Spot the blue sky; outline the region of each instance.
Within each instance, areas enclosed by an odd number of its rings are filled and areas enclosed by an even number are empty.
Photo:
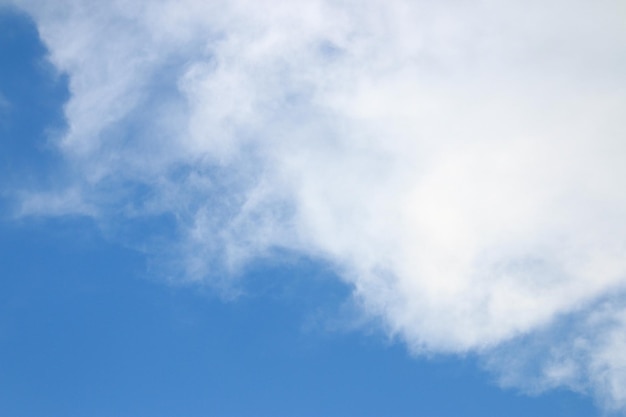
[[[333,311],[344,291],[311,265],[285,270],[265,268],[255,272],[260,278],[275,281],[266,290],[236,302],[224,303],[207,294],[190,288],[170,288],[145,279],[143,257],[102,240],[91,226],[79,220],[13,227],[3,224],[2,313],[2,413],[14,416],[173,416],[247,416],[251,415],[286,416],[374,416],[383,415],[406,416],[496,416],[581,416],[598,415],[590,401],[567,392],[553,392],[536,398],[495,387],[490,376],[478,370],[474,361],[449,358],[411,359],[402,346],[385,343],[379,336],[354,332],[329,332],[307,326],[314,311]],[[300,284],[276,284],[280,279],[307,278]]]
[[[624,33],[602,12],[575,4],[560,28],[579,40],[589,34],[574,24],[577,17],[597,12],[598,38],[576,44],[577,52],[596,61],[577,67],[559,35],[539,25],[529,35],[524,26],[541,23],[544,11],[524,14],[519,27],[506,28],[507,19],[519,12],[517,2],[491,11],[484,34],[469,30],[486,18],[478,11],[448,5],[415,13],[399,6],[377,14],[378,2],[369,3],[374,17],[341,8],[330,20],[333,2],[309,2],[303,10],[275,5],[266,21],[239,1],[223,9],[223,19],[205,17],[219,3],[187,1],[185,9],[164,0],[151,8],[136,2],[99,7],[86,1],[48,6],[33,0],[0,10],[0,414],[14,416],[592,416],[624,411],[623,324],[624,243],[622,231],[625,206],[622,191],[624,97],[618,41],[597,52],[596,43]],[[427,29],[415,32],[405,19],[413,19]],[[466,33],[480,46],[467,52]]]

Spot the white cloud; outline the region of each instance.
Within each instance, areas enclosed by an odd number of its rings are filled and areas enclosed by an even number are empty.
[[[561,384],[593,392],[608,408],[626,408],[626,373],[621,353],[626,329],[621,297],[599,309],[599,301],[623,290],[626,283],[626,124],[623,117],[626,107],[626,10],[620,0],[584,1],[437,2],[415,1],[196,1],[112,2],[22,0],[17,2],[35,17],[55,65],[69,74],[72,97],[66,108],[70,130],[59,144],[79,178],[51,201],[77,200],[103,222],[121,216],[147,216],[169,212],[176,219],[181,238],[172,244],[186,257],[180,266],[186,278],[210,282],[219,276],[211,270],[235,270],[249,259],[285,249],[330,261],[352,286],[365,314],[381,319],[390,333],[403,339],[414,352],[479,352],[494,358],[524,349],[523,340],[550,340],[535,344],[544,366],[529,376],[524,360],[515,373],[507,366],[499,366],[504,381],[546,388]],[[149,189],[143,201],[127,201],[130,185]],[[555,342],[556,329],[566,328],[563,340],[583,341],[581,346]],[[590,324],[599,314],[603,332]],[[58,203],[52,214],[72,205]]]

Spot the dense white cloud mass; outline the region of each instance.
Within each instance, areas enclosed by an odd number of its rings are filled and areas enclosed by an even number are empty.
[[[250,260],[280,250],[295,251],[333,263],[343,279],[353,285],[355,297],[367,315],[381,319],[389,333],[402,338],[414,352],[483,352],[507,383],[540,389],[562,385],[593,392],[608,408],[626,408],[626,244],[626,6],[622,0],[578,1],[389,1],[315,0],[294,2],[232,0],[136,1],[24,0],[16,2],[34,17],[56,67],[70,75],[71,98],[66,107],[69,128],[58,144],[77,178],[60,189],[24,195],[22,213],[82,213],[107,221],[167,214],[175,219],[181,238],[172,243],[186,279],[211,281]]]

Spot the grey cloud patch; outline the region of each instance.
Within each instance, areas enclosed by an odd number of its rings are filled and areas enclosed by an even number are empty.
[[[621,299],[599,306],[598,301],[622,290],[626,281],[626,157],[624,111],[626,107],[624,9],[618,0],[595,4],[579,1],[482,3],[383,1],[352,2],[308,1],[292,4],[275,1],[160,1],[149,3],[48,2],[25,0],[16,2],[34,15],[55,65],[70,76],[71,99],[65,110],[70,129],[58,145],[81,178],[64,190],[31,195],[23,204],[31,214],[55,214],[76,206],[105,223],[119,217],[172,215],[177,224],[177,238],[170,242],[173,254],[185,254],[177,267],[185,279],[212,283],[255,258],[272,256],[275,251],[293,251],[330,262],[353,289],[365,315],[381,321],[389,333],[402,338],[413,352],[478,352],[492,359],[507,356],[500,351],[529,353],[514,374],[507,365],[493,365],[510,384],[546,388],[563,385],[591,392],[609,408],[626,408],[620,332],[626,330]],[[565,340],[591,340],[572,350],[569,345],[544,343],[565,317],[577,323],[567,328]],[[140,203],[128,203],[128,186],[147,189]],[[598,314],[610,325],[604,333],[594,332],[591,323]],[[527,369],[533,351],[543,367]]]
[[[10,103],[6,98],[4,94],[0,91],[0,111],[4,111],[8,110],[9,107],[10,109]]]
[[[11,106],[10,102],[5,98],[1,91],[0,92],[0,127],[5,127],[3,126],[7,123],[10,112]]]

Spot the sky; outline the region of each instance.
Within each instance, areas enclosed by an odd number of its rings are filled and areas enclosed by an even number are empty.
[[[626,414],[626,124],[626,9],[621,1],[421,1],[172,1],[0,0],[0,413],[13,416],[459,416],[617,416]]]

